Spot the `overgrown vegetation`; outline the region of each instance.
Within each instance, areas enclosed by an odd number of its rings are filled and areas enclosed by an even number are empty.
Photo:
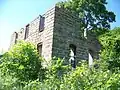
[[[71,13],[76,13],[79,17],[80,22],[81,20],[80,24],[81,30],[92,30],[98,33],[99,31],[99,34],[103,33],[109,29],[110,29],[110,23],[111,23],[115,21],[115,14],[112,12],[107,10],[105,5],[107,4],[106,0],[65,0],[67,1],[63,1],[56,4],[58,7],[66,9],[71,11]]]
[[[99,38],[102,48],[100,56],[100,59],[95,61],[93,67],[91,68],[88,67],[87,62],[79,62],[80,64],[75,70],[71,70],[71,66],[70,65],[66,65],[66,66],[62,63],[65,61],[58,58],[54,58],[51,60],[52,64],[46,68],[42,67],[42,62],[44,62],[44,58],[40,57],[35,46],[32,44],[28,42],[21,41],[19,42],[15,45],[7,52],[0,58],[0,90],[119,90],[120,88],[120,28],[115,28],[114,30],[108,31],[110,27],[110,23],[115,21],[115,16],[113,12],[111,12],[107,11],[105,5],[107,4],[105,0],[70,0],[56,4],[60,7],[71,10],[73,12],[74,12],[79,15],[79,18],[81,21],[80,25],[82,30],[92,30],[96,32],[98,32],[99,35],[102,34]]]
[[[120,26],[119,28],[115,28],[114,30],[108,32],[108,33],[101,35],[99,39],[101,43],[102,47],[101,57],[104,61],[108,63],[108,65],[107,65],[109,69],[114,71],[117,70],[117,72],[120,68]]]
[[[93,67],[90,69],[87,64],[87,62],[79,62],[82,64],[79,66],[77,66],[76,70],[71,70],[71,68],[68,64],[68,66],[64,66],[63,63],[65,61],[58,58],[53,58],[52,63],[52,65],[45,68],[42,67],[41,63],[43,60],[38,54],[36,48],[31,43],[25,42],[19,42],[15,45],[14,45],[12,49],[3,55],[3,56],[0,60],[1,60],[0,69],[0,90],[118,90],[120,87],[120,62],[119,64],[120,54],[120,28],[115,28],[114,30],[107,32],[107,33],[100,36],[99,39],[103,47],[101,51],[100,60],[96,60],[94,63]]]

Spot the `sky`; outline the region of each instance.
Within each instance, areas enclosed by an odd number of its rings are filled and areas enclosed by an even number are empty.
[[[54,6],[56,2],[63,1],[61,0],[0,0],[0,53],[3,49],[3,51],[6,51],[8,48],[10,44],[11,36],[14,31],[18,31],[27,24],[33,20],[39,15],[42,15],[43,14],[48,10]],[[116,22],[112,24],[111,25],[112,30],[115,26],[116,27],[120,26],[120,12],[119,8],[120,4],[120,0],[107,0],[108,2],[107,8],[109,11],[113,11],[116,15]]]
[[[115,28],[116,27],[120,27],[120,0],[107,0],[108,3],[106,7],[107,7],[108,10],[114,12],[116,16],[116,22],[112,23],[111,25],[111,29]]]

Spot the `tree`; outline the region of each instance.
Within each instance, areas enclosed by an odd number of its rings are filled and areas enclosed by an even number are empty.
[[[110,23],[114,22],[115,20],[115,14],[112,12],[107,10],[105,5],[107,4],[106,0],[69,0],[67,1],[61,2],[57,3],[57,6],[63,8],[67,9],[78,15],[81,22],[80,25],[82,28],[80,29],[85,30],[96,30],[96,31],[109,29],[110,27]]]
[[[119,69],[120,71],[120,28],[117,28],[113,29],[114,30],[108,32],[108,33],[101,35],[99,38],[100,41],[102,46],[101,57],[104,61],[108,63],[108,67],[109,69],[115,71],[113,70]]]

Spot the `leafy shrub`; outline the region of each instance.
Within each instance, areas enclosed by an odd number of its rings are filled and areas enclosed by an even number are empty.
[[[120,59],[120,40],[119,42],[120,36],[120,28],[116,28],[115,30],[107,32],[107,33],[99,37],[102,45],[101,55],[100,56],[100,60],[98,60],[93,64],[98,66],[96,67],[98,68],[91,67],[93,68],[89,68],[87,62],[80,62],[81,65],[76,68],[75,70],[71,70],[71,68],[69,65],[65,65],[62,63],[65,61],[59,58],[53,58],[51,61],[53,62],[45,69],[43,69],[41,63],[44,59],[40,58],[35,47],[31,43],[25,42],[20,42],[14,46],[11,50],[4,54],[2,58],[0,60],[1,60],[0,69],[0,90],[119,90],[120,88]]]
[[[113,71],[116,71],[120,69],[120,28],[117,28],[113,29],[114,30],[108,32],[108,33],[101,35],[99,39],[101,43],[102,46],[101,57],[107,64],[108,62],[108,68]]]
[[[37,50],[34,45],[30,44],[32,43],[26,42],[21,41],[19,42],[10,49],[10,51],[9,51],[3,56],[1,60],[2,62],[2,64],[0,65],[2,73],[4,74],[2,75],[9,74],[13,76],[14,76],[19,79],[19,80],[25,82],[23,81],[35,80],[39,78],[42,79],[43,77],[45,77],[40,75],[43,75],[44,71],[41,64],[42,59],[39,56]],[[41,78],[39,77],[40,76],[41,76]]]

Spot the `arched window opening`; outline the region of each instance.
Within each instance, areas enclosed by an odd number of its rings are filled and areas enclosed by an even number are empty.
[[[42,56],[42,43],[38,43],[37,45],[37,49],[40,56]]]
[[[89,49],[88,51],[89,59],[89,66],[91,67],[93,64],[93,60],[94,54],[93,50]]]
[[[91,53],[92,59],[94,56],[94,51],[90,49],[89,50],[90,55]]]
[[[70,44],[69,46],[70,52],[70,57],[69,61],[73,69],[76,68],[76,62],[75,58],[76,54],[76,46],[74,44]]]
[[[26,24],[25,35],[24,39],[27,39],[29,34],[29,28],[30,24],[28,24],[27,26]]]
[[[16,33],[15,31],[15,45],[17,43],[18,35],[17,31]]]
[[[69,47],[72,52],[73,52],[74,56],[76,55],[76,46],[74,44],[70,44]]]

